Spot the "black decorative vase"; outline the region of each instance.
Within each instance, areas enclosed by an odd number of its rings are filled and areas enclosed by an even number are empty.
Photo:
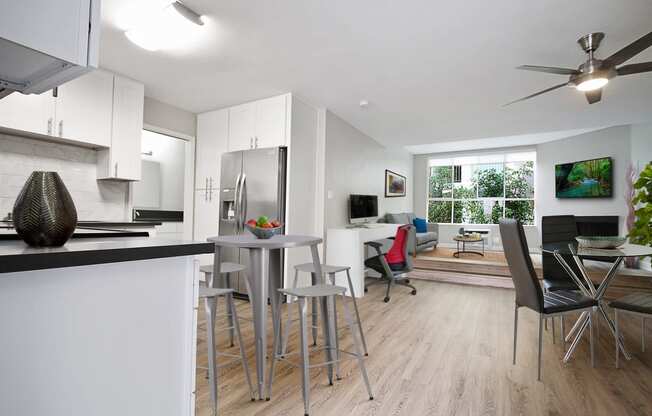
[[[77,213],[72,198],[57,172],[34,171],[26,182],[15,203],[13,210],[13,219],[14,227],[19,236],[30,246],[61,246],[72,236],[77,224]]]

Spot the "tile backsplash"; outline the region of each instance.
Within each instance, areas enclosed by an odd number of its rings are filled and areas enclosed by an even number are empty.
[[[125,182],[97,181],[96,150],[9,135],[0,133],[0,219],[4,218],[12,209],[16,198],[30,174],[36,170],[58,172],[72,197],[80,220],[123,221],[128,219],[129,184]]]

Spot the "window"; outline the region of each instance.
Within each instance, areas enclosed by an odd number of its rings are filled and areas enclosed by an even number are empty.
[[[468,224],[497,224],[501,218],[515,218],[530,226],[534,221],[534,165],[537,155],[533,152],[499,154],[430,160],[428,184],[428,218],[429,222]]]

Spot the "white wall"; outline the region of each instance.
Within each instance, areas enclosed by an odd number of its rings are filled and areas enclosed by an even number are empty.
[[[625,174],[627,167],[631,162],[630,137],[630,126],[616,126],[556,141],[537,145],[536,189],[535,194],[536,224],[540,224],[541,216],[570,214],[579,215],[619,215],[623,221],[626,214],[626,207],[624,194],[625,188]],[[578,161],[603,157],[613,157],[613,197],[609,198],[584,199],[559,199],[555,197],[555,164]]]
[[[342,227],[348,223],[348,198],[350,194],[366,194],[379,195],[379,215],[383,215],[387,212],[398,212],[413,211],[413,162],[411,153],[401,149],[388,149],[327,110],[325,128],[325,187],[327,195],[326,204],[326,228]],[[385,168],[407,177],[407,197],[384,198],[384,182]]]
[[[144,106],[144,124],[168,130],[174,132],[194,137],[196,134],[196,115],[168,104],[159,101],[149,97],[145,97]]]
[[[652,123],[648,123],[644,124],[639,124],[631,125],[631,155],[633,166],[639,171],[643,169],[645,165],[652,162]]]

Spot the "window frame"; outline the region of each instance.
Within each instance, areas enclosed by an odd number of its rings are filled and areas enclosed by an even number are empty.
[[[442,165],[432,164],[432,161],[439,160],[445,160],[445,158],[432,158],[428,160],[426,176],[426,202],[425,206],[426,218],[428,218],[429,210],[431,202],[450,202],[450,222],[438,222],[438,224],[463,225],[496,225],[490,222],[482,223],[477,223],[455,222],[455,202],[479,202],[483,204],[489,201],[498,201],[502,206],[502,218],[506,218],[507,203],[514,201],[530,201],[533,207],[532,214],[532,223],[527,225],[534,225],[536,218],[536,203],[535,199],[537,191],[536,188],[536,151],[524,151],[522,152],[510,152],[498,154],[474,155],[467,155],[481,158],[484,156],[495,157],[500,156],[503,160],[499,162],[485,162],[479,161],[475,163],[456,163],[451,159],[450,164]],[[454,189],[456,184],[454,175],[456,166],[472,165],[480,165],[483,164],[494,164],[502,166],[503,188],[502,197],[479,197],[479,186],[475,187],[476,198],[456,199]],[[506,197],[506,192],[507,186],[505,178],[508,164],[520,163],[533,162],[532,181],[532,197],[510,198]],[[430,197],[430,181],[432,169],[438,166],[450,166],[451,170],[450,197]],[[534,159],[516,160],[508,160],[509,156],[517,153],[530,153],[534,155]]]

